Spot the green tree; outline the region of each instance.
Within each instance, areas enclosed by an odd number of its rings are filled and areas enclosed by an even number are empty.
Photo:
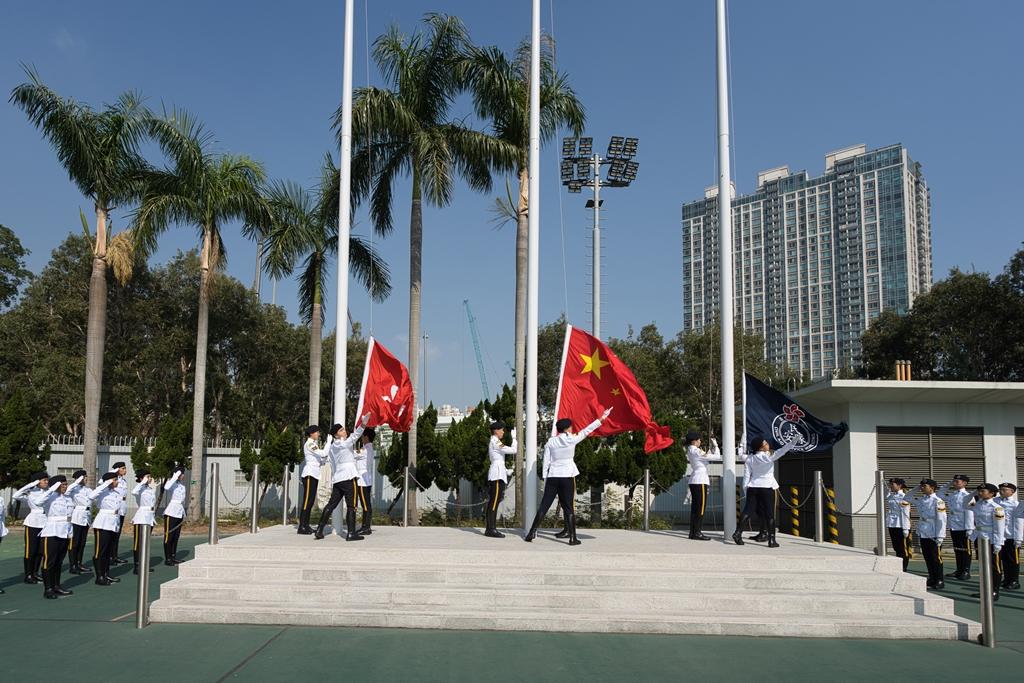
[[[269,222],[269,209],[261,192],[265,174],[262,166],[248,157],[218,154],[211,151],[212,139],[190,115],[176,112],[168,119],[154,123],[157,138],[163,150],[172,160],[173,168],[146,172],[144,180],[145,190],[134,218],[137,244],[144,253],[152,253],[160,235],[174,225],[185,225],[198,229],[201,243],[195,366],[194,377],[192,454],[201,463],[204,449],[206,382],[211,284],[213,276],[226,259],[221,230],[230,221],[243,220],[249,234]],[[200,516],[201,477],[191,480],[188,518],[194,522]]]
[[[106,316],[108,263],[113,266],[115,275],[122,281],[130,277],[134,256],[130,238],[123,234],[111,238],[110,211],[136,199],[139,193],[138,179],[145,165],[138,153],[138,147],[147,132],[149,115],[137,93],[126,92],[113,104],[98,112],[82,102],[60,96],[44,84],[33,70],[25,69],[29,80],[13,88],[10,101],[23,110],[54,148],[58,158],[79,190],[92,201],[96,219],[95,234],[90,233],[84,214],[82,218],[83,227],[91,243],[93,256],[89,290],[88,317],[86,337],[84,402],[85,412],[83,463],[92,486],[95,482],[97,443],[102,387]]]
[[[457,515],[461,518],[463,509],[463,501],[460,494],[460,481],[466,480],[479,490],[486,485],[489,466],[487,451],[490,437],[489,416],[485,414],[483,401],[469,415],[451,425],[440,441],[441,460],[447,469],[435,481],[440,488],[454,491]]]
[[[261,506],[269,486],[283,484],[283,472],[286,467],[290,469],[300,461],[301,455],[299,441],[295,432],[286,427],[279,430],[272,424],[268,426],[260,451],[254,449],[251,440],[245,440],[240,455],[240,469],[245,473],[247,481],[251,481],[254,465],[260,464],[260,481],[262,488],[259,496],[258,507]]]
[[[443,477],[449,470],[443,460],[444,455],[440,449],[440,440],[436,433],[437,411],[430,403],[417,418],[415,430],[418,438],[420,458],[417,465],[410,466],[410,475],[416,479],[410,479],[410,493],[414,488],[422,491],[428,489],[439,474]],[[411,431],[395,437],[389,448],[382,456],[379,466],[382,473],[399,492],[393,502],[392,508],[401,496],[404,486],[404,469],[408,463],[406,458]],[[409,513],[410,525],[417,513],[415,508],[410,508]]]
[[[45,469],[50,453],[49,444],[41,447],[45,434],[40,424],[33,416],[21,392],[16,392],[0,407],[0,489],[11,487],[19,487],[31,480],[31,474]]]
[[[0,309],[5,308],[14,302],[21,288],[30,278],[31,274],[25,267],[24,259],[30,253],[23,246],[13,231],[0,223]]]
[[[516,161],[516,150],[504,142],[450,118],[450,111],[460,88],[456,70],[468,39],[460,19],[430,13],[425,17],[426,32],[405,37],[395,25],[375,41],[373,56],[390,89],[369,87],[357,90],[353,106],[353,197],[370,197],[370,211],[375,230],[383,236],[391,232],[393,187],[399,176],[410,175],[412,182],[410,241],[409,372],[414,378],[418,371],[422,279],[423,201],[441,208],[451,202],[457,174],[474,190],[490,191],[492,170],[512,170]],[[408,443],[409,466],[417,466],[418,434],[412,431]],[[415,511],[415,491],[405,503]],[[339,109],[335,121],[337,130],[341,113]]]

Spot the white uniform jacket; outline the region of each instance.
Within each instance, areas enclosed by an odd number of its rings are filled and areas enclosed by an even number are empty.
[[[121,500],[118,511],[118,515],[122,517],[126,516],[127,512],[127,504],[128,486],[124,477],[118,476],[118,484],[116,488],[117,492],[121,496]]]
[[[299,477],[312,477],[319,480],[321,466],[327,462],[327,448],[320,448],[315,440],[308,437],[303,447],[304,460],[301,472]],[[329,436],[328,441],[332,440]]]
[[[155,515],[156,493],[153,487],[147,482],[139,482],[131,492],[135,497],[138,508],[132,520],[132,525],[145,525],[154,526],[155,522]]]
[[[356,465],[356,457],[353,449],[364,431],[364,427],[360,425],[345,440],[334,440],[332,436],[328,437],[326,447],[332,470],[332,483],[336,483],[359,478],[360,475]]]
[[[1006,522],[1004,534],[1006,539],[1014,541],[1016,521],[1019,510],[1019,503],[1015,496],[1007,498],[1000,496],[996,496],[993,501],[1004,509]]]
[[[72,497],[58,492],[60,482],[47,489],[44,505],[46,516],[46,524],[40,533],[40,537],[70,538],[72,534],[71,521],[71,516],[74,506]]]
[[[163,515],[171,517],[181,519],[185,516],[185,512],[183,504],[186,497],[187,490],[185,486],[180,480],[182,473],[177,471],[164,483],[164,489],[168,494],[168,501],[165,507]]]
[[[905,491],[901,490],[897,492],[889,491],[886,496],[886,528],[901,528],[906,536],[909,533],[911,528],[911,502],[907,497]]]
[[[1024,543],[1024,505],[1018,505],[1015,510],[1015,514],[1013,520],[1013,537],[1016,544],[1017,548],[1021,548]]]
[[[948,483],[938,488],[937,495],[946,502],[949,530],[954,531],[963,531],[967,530],[966,521],[966,512],[969,505],[974,499],[974,492],[967,489],[952,489]]]
[[[687,449],[687,458],[691,468],[691,472],[688,483],[691,484],[704,484],[709,485],[710,481],[707,469],[708,462],[721,462],[722,458],[718,448],[714,447],[712,451],[705,452],[695,446],[691,445]]]
[[[921,495],[910,495],[911,501],[918,510],[919,517],[918,526],[918,534],[920,538],[932,539],[941,544],[945,536],[947,523],[946,503],[934,493],[927,496]]]
[[[357,468],[360,478],[360,486],[366,488],[372,487],[374,481],[376,468],[374,448],[372,444],[365,444],[362,449],[355,452],[355,456]]]
[[[778,490],[779,486],[774,476],[774,463],[789,452],[797,444],[790,441],[774,452],[768,451],[759,451],[738,456],[749,471],[747,488],[769,488]]]
[[[1005,539],[1006,515],[1005,510],[991,499],[987,500],[979,499],[967,510],[967,522],[970,540],[975,541],[980,537],[985,538],[990,542],[992,551],[998,551],[1002,546]]]
[[[596,420],[576,434],[563,433],[555,435],[548,440],[543,450],[543,474],[544,478],[576,477],[579,471],[574,461],[575,446],[586,438],[601,425],[601,420]]]
[[[92,501],[89,496],[92,490],[83,483],[76,485],[69,486],[68,493],[72,498],[75,504],[72,514],[72,524],[75,525],[88,527],[91,523],[92,511]]]
[[[89,494],[90,499],[96,503],[98,511],[92,525],[94,529],[104,530],[116,532],[120,530],[120,520],[118,514],[121,502],[120,495],[116,488],[110,488],[109,482],[101,482]]]
[[[46,520],[46,516],[43,507],[43,503],[46,497],[46,490],[37,488],[37,482],[34,481],[18,490],[13,496],[13,500],[26,500],[29,507],[29,512],[23,522],[23,526],[32,528],[41,529],[45,526]]]
[[[0,539],[8,535],[9,531],[6,526],[5,519],[7,511],[6,507],[6,503],[3,497],[0,495]]]
[[[488,451],[489,466],[488,475],[488,481],[494,481],[499,480],[503,481],[507,484],[509,476],[506,464],[505,455],[514,455],[517,449],[515,439],[511,446],[506,446],[493,434],[489,440]]]

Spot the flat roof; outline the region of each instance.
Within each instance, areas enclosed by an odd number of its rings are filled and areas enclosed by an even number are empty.
[[[853,403],[968,403],[1024,405],[1024,382],[938,381],[918,381],[827,379],[795,391],[792,396],[812,399],[814,403],[822,405],[837,405]]]

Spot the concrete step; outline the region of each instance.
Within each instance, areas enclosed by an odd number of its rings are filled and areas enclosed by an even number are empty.
[[[909,639],[973,639],[979,633],[977,624],[951,616],[905,616],[901,618],[834,615],[793,615],[778,621],[769,621],[756,614],[703,614],[683,615],[654,612],[648,615],[634,613],[613,615],[570,609],[547,612],[521,608],[503,608],[490,611],[448,610],[431,613],[393,608],[375,609],[299,606],[285,602],[242,604],[236,601],[205,601],[200,605],[174,604],[162,598],[151,606],[151,619],[156,622],[266,624],[439,629],[643,633],[747,636]]]

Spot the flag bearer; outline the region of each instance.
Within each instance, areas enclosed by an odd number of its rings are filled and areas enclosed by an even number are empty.
[[[498,504],[503,500],[508,480],[508,471],[506,465],[506,455],[515,455],[517,447],[514,437],[511,446],[505,446],[502,440],[505,432],[505,423],[499,420],[494,422],[490,425],[491,435],[488,447],[489,468],[488,473],[488,497],[485,504],[485,517],[486,523],[485,536],[503,539],[504,535],[496,530]]]
[[[919,486],[919,493],[911,495],[911,501],[917,509],[919,514],[918,535],[922,551],[928,570],[929,578],[927,582],[928,587],[935,589],[944,589],[943,567],[941,557],[941,546],[945,536],[947,521],[947,510],[945,502],[936,495],[937,483],[932,479],[923,479]]]
[[[363,432],[361,439],[362,447],[355,452],[357,470],[360,476],[360,480],[358,489],[359,505],[363,509],[361,527],[356,533],[362,535],[372,534],[372,486],[376,471],[375,454],[373,444],[375,437],[375,429],[367,427]]]
[[[913,551],[911,537],[911,503],[907,495],[905,480],[901,478],[889,478],[888,483],[889,490],[886,496],[886,525],[890,539],[897,556],[901,558],[904,572],[908,572],[908,565],[913,556]]]
[[[695,431],[690,431],[685,438],[687,445],[687,458],[691,468],[691,472],[688,483],[691,496],[691,506],[689,538],[695,540],[711,540],[702,533],[702,523],[705,511],[710,481],[707,468],[708,462],[718,462],[722,460],[716,440],[711,439],[712,449],[707,452],[701,450],[701,438],[699,433]]]
[[[119,522],[117,531],[110,550],[111,554],[111,564],[116,566],[128,563],[118,556],[121,533],[123,529],[127,512],[127,505],[128,487],[126,479],[126,474],[127,470],[125,462],[120,461],[113,464],[112,470],[117,476],[118,481],[117,490],[121,500],[118,511]]]
[[[43,580],[39,575],[40,567],[43,558],[39,535],[45,524],[46,519],[43,507],[43,502],[49,483],[49,478],[46,472],[38,472],[33,475],[33,481],[20,489],[13,495],[13,500],[26,500],[29,507],[29,513],[23,522],[25,542],[24,557],[24,582],[28,584],[37,584]]]
[[[539,526],[557,496],[564,513],[569,535],[569,545],[580,545],[576,532],[576,523],[574,511],[575,487],[575,477],[580,473],[574,461],[575,447],[600,426],[613,410],[609,407],[601,416],[578,433],[574,433],[572,421],[566,417],[556,422],[556,434],[547,441],[543,453],[543,473],[545,485],[541,501],[530,530],[523,539],[528,542],[533,542]]]
[[[972,551],[966,524],[966,516],[967,508],[974,499],[975,492],[966,488],[970,478],[965,475],[958,474],[948,483],[939,488],[937,495],[945,501],[950,532],[952,539],[956,562],[956,571],[948,576],[960,580],[969,580],[971,576]]]
[[[98,510],[92,526],[94,534],[94,551],[93,562],[96,584],[106,586],[120,582],[120,579],[109,575],[111,560],[111,549],[119,527],[119,514],[121,498],[117,490],[118,482],[118,475],[112,471],[103,474],[101,482],[88,496],[95,503]]]
[[[1002,482],[999,486],[1000,495],[996,497],[995,502],[1004,509],[1006,522],[1005,527],[1005,541],[1002,546],[1001,561],[1003,576],[1002,588],[1013,590],[1019,589],[1019,549],[1014,540],[1016,521],[1019,514],[1019,503],[1016,496],[1017,486],[1009,482]]]
[[[164,490],[169,496],[169,500],[163,514],[164,530],[163,540],[165,564],[170,567],[181,563],[176,558],[178,543],[185,515],[184,502],[187,492],[185,484],[180,480],[184,477],[185,468],[181,465],[176,465],[174,473],[164,484]]]
[[[774,476],[774,463],[786,454],[800,442],[799,438],[789,442],[772,453],[768,440],[756,436],[751,442],[749,452],[741,457],[746,469],[749,469],[749,479],[746,491],[748,499],[753,498],[758,517],[765,521],[769,548],[779,548],[776,538],[775,513],[779,486]],[[745,510],[732,536],[736,545],[743,545],[742,528],[748,517]]]
[[[993,599],[998,600],[1002,579],[1002,571],[1000,559],[1000,552],[1005,540],[1006,512],[995,500],[998,488],[990,482],[977,487],[977,498],[969,507],[966,518],[970,540],[975,541],[980,537],[987,539],[990,544]],[[979,597],[978,593],[971,597]]]
[[[85,483],[86,472],[83,468],[74,472],[73,476],[75,481],[68,489],[68,494],[72,496],[75,505],[72,514],[72,536],[69,546],[69,573],[78,575],[91,573],[91,571],[83,566],[84,551],[91,519],[92,501],[88,495],[93,491]]]
[[[60,578],[62,565],[72,533],[70,520],[74,505],[72,498],[66,495],[68,484],[65,476],[58,475],[49,479],[50,486],[45,494],[44,503],[46,522],[40,533],[40,540],[43,546],[44,568],[44,597],[49,600],[72,595],[72,591],[67,590],[61,585]]]
[[[311,425],[305,429],[306,440],[303,448],[304,458],[303,467],[300,474],[301,480],[299,520],[297,534],[310,535],[313,531],[309,524],[311,511],[316,500],[316,492],[318,487],[321,468],[327,461],[326,449],[319,448],[320,427],[316,425]]]
[[[353,450],[362,435],[370,417],[370,413],[366,413],[353,433],[349,435],[342,424],[333,425],[328,440],[327,449],[332,471],[332,494],[323,511],[314,536],[317,541],[324,538],[324,528],[333,511],[344,497],[346,505],[346,524],[347,528],[346,541],[359,541],[365,538],[356,531],[356,517],[355,500],[360,480]]]
[[[142,533],[141,527],[148,526],[151,530],[155,523],[155,516],[156,494],[154,489],[151,485],[152,479],[149,469],[141,469],[136,471],[136,485],[131,492],[135,497],[138,508],[133,518],[133,573],[138,575],[140,562],[140,537]],[[148,571],[153,571],[151,566]]]

